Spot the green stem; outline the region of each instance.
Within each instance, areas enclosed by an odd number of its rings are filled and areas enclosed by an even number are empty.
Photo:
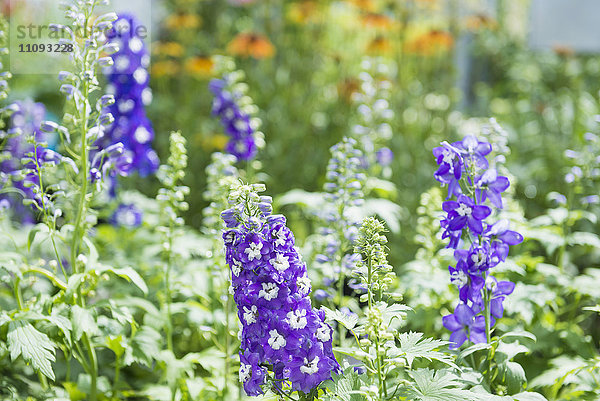
[[[66,290],[68,288],[67,287],[66,283],[61,280],[57,277],[51,272],[43,268],[39,267],[30,267],[23,271],[23,274],[33,273],[37,273],[42,275],[49,279],[55,285],[62,290]]]
[[[112,397],[114,400],[118,400],[118,391],[120,375],[121,363],[121,357],[117,355],[115,362],[115,374],[112,391]]]
[[[173,352],[173,336],[172,321],[171,298],[172,298],[170,281],[172,260],[173,233],[174,229],[172,222],[169,227],[168,238],[168,252],[166,256],[165,286],[166,296],[167,318],[167,322],[165,327],[167,338],[167,346],[169,351]]]
[[[23,310],[23,301],[21,292],[20,287],[20,279],[19,277],[15,277],[14,288],[13,286],[15,296],[17,303],[18,309],[19,311]]]

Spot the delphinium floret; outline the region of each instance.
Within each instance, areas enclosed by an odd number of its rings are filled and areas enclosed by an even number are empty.
[[[258,195],[266,189],[263,184],[245,185],[238,184],[231,188],[229,199],[231,208],[221,213],[227,227],[223,234],[226,251],[226,259],[232,274],[232,289],[241,325],[239,336],[241,341],[239,379],[248,395],[256,396],[263,393],[267,382],[275,393],[297,391],[304,395],[314,392],[320,383],[331,378],[333,372],[337,372],[339,367],[332,350],[333,331],[324,321],[324,312],[313,309],[310,297],[311,285],[307,272],[306,266],[296,248],[293,234],[287,226],[285,216],[272,214],[271,197]]]
[[[450,339],[452,348],[458,348],[467,340],[476,343],[490,342],[495,319],[501,318],[504,310],[502,304],[506,296],[513,292],[515,285],[508,281],[498,281],[489,270],[506,260],[510,246],[518,244],[523,241],[523,237],[518,233],[509,229],[509,223],[506,219],[492,220],[503,207],[502,195],[509,187],[509,178],[499,175],[495,165],[504,159],[494,159],[491,167],[487,157],[492,153],[492,145],[488,142],[467,134],[463,140],[451,144],[444,142],[432,151],[439,167],[434,176],[437,180],[448,187],[448,199],[441,205],[446,215],[441,221],[443,232],[443,238],[450,238],[448,248],[453,248],[456,266],[449,266],[451,283],[459,289],[459,302],[453,313],[442,318],[444,326],[452,332]]]

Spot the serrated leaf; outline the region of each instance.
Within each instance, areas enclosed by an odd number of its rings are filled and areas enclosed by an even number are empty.
[[[481,401],[487,399],[485,394],[479,394],[460,389],[460,382],[453,376],[444,371],[436,371],[428,369],[421,369],[409,372],[415,383],[410,386],[407,390],[407,395],[421,401]]]
[[[321,398],[325,401],[363,401],[367,394],[359,390],[364,383],[361,377],[355,372],[353,367],[348,367],[341,375],[334,374],[331,380],[326,381],[323,386],[328,390]]]
[[[401,322],[406,316],[406,312],[414,310],[413,309],[405,305],[399,303],[395,303],[388,306],[385,302],[378,303],[381,307],[383,321],[390,326],[392,320],[397,319]]]
[[[341,324],[349,330],[352,330],[356,325],[358,321],[358,316],[353,314],[354,315],[348,315],[338,310],[334,311],[325,307],[321,307],[325,312],[327,321],[336,321]]]
[[[98,327],[96,323],[95,319],[91,311],[83,308],[77,305],[74,305],[71,310],[71,320],[73,328],[73,335],[75,340],[78,341],[82,336],[85,332],[88,336],[92,336],[98,333]]]
[[[126,349],[124,360],[124,364],[128,366],[135,362],[142,364],[146,366],[151,366],[153,360],[159,357],[162,344],[162,337],[160,333],[151,327],[143,326],[134,334],[132,341],[132,345]]]
[[[430,338],[423,338],[423,333],[408,332],[410,333],[403,333],[399,335],[400,346],[398,350],[406,360],[410,368],[415,358],[421,358],[429,360],[436,360],[456,368],[458,367],[452,362],[452,357],[436,350],[448,344],[447,342]]]
[[[51,363],[55,361],[55,347],[46,334],[40,332],[27,322],[18,320],[10,322],[7,335],[7,341],[12,360],[14,361],[20,356],[35,369],[51,380],[55,380],[55,376],[53,371]]]

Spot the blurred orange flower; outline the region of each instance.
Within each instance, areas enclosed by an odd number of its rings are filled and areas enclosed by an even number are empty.
[[[294,23],[303,24],[310,22],[317,15],[317,4],[315,1],[308,0],[300,2],[290,4],[287,14],[288,18]]]
[[[196,28],[200,26],[201,20],[199,16],[194,14],[174,14],[167,17],[165,23],[168,29],[175,30],[188,29],[192,29]]]
[[[210,57],[199,56],[188,59],[185,64],[185,70],[189,73],[201,77],[206,77],[210,76],[213,70],[214,64]]]
[[[275,49],[269,39],[262,35],[255,33],[241,33],[236,36],[229,44],[227,49],[229,53],[237,56],[246,57],[252,57],[256,59],[270,58],[274,55]]]
[[[350,3],[364,11],[372,12],[375,11],[375,5],[373,0],[349,0]]]
[[[391,52],[392,48],[391,42],[386,38],[382,36],[378,36],[369,43],[366,50],[368,54],[379,55],[389,53]]]
[[[477,31],[481,29],[495,29],[497,26],[497,22],[492,18],[484,14],[477,14],[466,17],[464,21],[464,25],[467,30],[473,31]]]
[[[552,48],[552,49],[558,56],[562,57],[567,58],[571,57],[575,55],[575,52],[573,48],[568,46],[559,44],[555,44]]]
[[[383,14],[369,13],[362,16],[362,22],[365,26],[374,28],[387,29],[391,28],[395,22],[391,18]]]
[[[351,77],[345,79],[338,84],[338,93],[341,98],[348,102],[350,102],[354,93],[360,89],[360,81],[356,78]]]
[[[159,42],[153,46],[152,51],[155,55],[162,56],[179,57],[183,55],[184,51],[183,46],[176,42]]]
[[[171,60],[165,60],[161,61],[157,61],[152,63],[151,68],[151,74],[156,77],[169,76],[176,74],[179,70],[179,65],[175,62]]]
[[[408,53],[423,55],[427,56],[442,52],[448,51],[454,45],[454,40],[452,36],[449,32],[440,30],[432,30],[406,42],[404,50]]]

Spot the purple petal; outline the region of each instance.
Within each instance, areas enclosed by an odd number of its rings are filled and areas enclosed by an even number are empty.
[[[454,331],[450,336],[450,348],[453,349],[459,348],[467,339],[467,338],[466,334],[464,330]]]
[[[498,239],[499,239],[508,245],[516,245],[522,242],[524,237],[520,234],[514,231],[510,230],[506,230],[506,231],[498,235]]]
[[[456,316],[456,320],[463,326],[467,326],[471,324],[473,319],[474,314],[472,310],[466,304],[462,303],[456,307],[454,314]]]
[[[462,329],[463,326],[458,322],[455,316],[456,315],[451,314],[443,317],[443,326],[450,331],[456,331]]]
[[[504,295],[508,295],[512,293],[514,291],[515,287],[515,283],[508,281],[501,281],[497,283],[497,289],[496,287],[497,294]]]
[[[486,218],[491,214],[491,210],[488,206],[480,205],[475,205],[474,207],[473,205],[473,210],[472,215],[478,220],[482,220]]]

